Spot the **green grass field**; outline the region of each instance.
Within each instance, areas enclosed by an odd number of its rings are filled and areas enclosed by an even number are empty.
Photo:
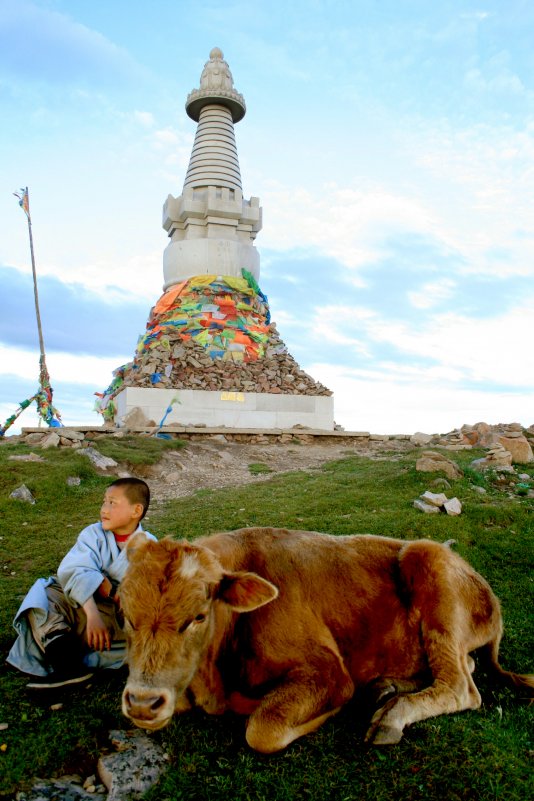
[[[315,733],[300,740],[278,755],[264,756],[252,752],[244,742],[244,720],[233,716],[210,717],[198,711],[175,718],[169,727],[153,735],[172,755],[167,775],[146,796],[153,801],[177,800],[220,801],[306,800],[365,801],[391,799],[417,801],[523,801],[534,796],[534,705],[506,690],[494,689],[478,671],[475,676],[484,700],[480,710],[435,718],[410,727],[400,745],[385,749],[364,747],[363,738],[369,714],[355,700]],[[271,477],[257,484],[216,491],[198,491],[194,496],[153,505],[146,525],[154,534],[191,538],[210,531],[252,525],[269,525],[325,531],[335,534],[366,533],[408,538],[456,539],[458,551],[489,580],[503,604],[505,627],[500,660],[507,669],[534,673],[534,502],[517,488],[482,478],[468,470],[446,493],[462,500],[463,512],[459,517],[424,515],[412,507],[413,500],[429,487],[434,476],[415,471],[416,451],[405,456],[375,461],[353,455],[319,469]],[[49,702],[38,702],[25,691],[26,678],[4,664],[15,634],[10,624],[20,601],[35,578],[52,573],[82,527],[97,519],[101,498],[109,479],[96,475],[88,460],[71,450],[41,452],[47,463],[10,461],[7,456],[30,452],[30,447],[6,443],[0,444],[0,544],[2,579],[0,589],[0,721],[9,725],[0,735],[0,798],[14,798],[16,791],[32,785],[33,776],[46,777],[74,772],[92,774],[110,728],[129,728],[119,709],[124,677],[112,672],[101,674],[90,688],[64,694],[62,709],[51,711]],[[125,445],[99,440],[98,450],[135,465],[151,463],[172,442],[132,439]],[[35,506],[9,499],[9,493],[24,481],[36,498]],[[479,453],[464,451],[453,456],[465,468]],[[66,476],[81,476],[80,486],[67,487]],[[486,487],[486,495],[476,493],[475,484]],[[534,466],[524,470],[534,476]]]

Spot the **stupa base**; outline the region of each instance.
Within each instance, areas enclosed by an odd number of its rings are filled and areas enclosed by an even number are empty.
[[[124,427],[137,415],[157,425],[165,418],[165,424],[234,428],[287,429],[298,426],[321,430],[334,430],[333,396],[318,396],[235,392],[127,387],[115,397],[116,411],[114,421],[117,426]]]

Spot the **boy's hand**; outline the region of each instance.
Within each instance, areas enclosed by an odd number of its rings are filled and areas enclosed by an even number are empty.
[[[86,636],[88,645],[95,650],[101,651],[110,649],[111,645],[111,639],[110,634],[98,610],[87,615],[87,623]]]
[[[91,596],[83,605],[83,609],[86,615],[87,622],[86,631],[86,637],[88,645],[95,650],[101,651],[105,649],[109,650],[111,646],[111,639],[110,634],[101,616],[93,597]]]
[[[112,583],[110,579],[105,576],[103,580],[98,588],[97,592],[100,597],[111,600],[118,605],[120,605],[119,600],[117,589],[117,585]]]
[[[98,588],[97,592],[99,596],[106,599],[110,597],[110,594],[112,590],[112,584],[109,578],[104,577],[102,582]]]

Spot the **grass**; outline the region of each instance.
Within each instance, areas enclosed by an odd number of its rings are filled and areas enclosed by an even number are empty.
[[[266,757],[253,752],[245,745],[243,720],[234,716],[209,717],[197,710],[175,719],[169,727],[153,735],[171,754],[171,765],[163,779],[148,793],[148,800],[257,801],[300,799],[443,801],[520,801],[533,796],[533,708],[507,690],[493,688],[483,674],[476,677],[484,702],[480,710],[432,719],[410,727],[400,745],[384,750],[363,747],[366,719],[355,701],[317,732],[297,741],[281,754]],[[447,497],[457,496],[463,504],[462,516],[425,515],[412,508],[413,499],[430,487],[434,476],[415,471],[416,452],[392,460],[374,461],[353,455],[319,469],[266,478],[262,483],[215,491],[203,490],[193,496],[154,505],[147,525],[155,534],[192,538],[209,531],[251,525],[269,525],[328,531],[335,534],[366,533],[412,538],[456,539],[458,551],[487,577],[502,602],[506,629],[501,651],[503,666],[516,671],[534,671],[534,503],[513,485],[498,483],[497,476],[481,477],[467,469],[476,452],[460,452],[453,457],[466,469],[463,478],[453,482]],[[96,519],[103,491],[110,479],[98,476],[87,459],[72,451],[43,451],[46,463],[8,461],[8,455],[27,452],[31,449],[6,443],[0,446],[0,518],[1,522],[0,649],[5,656],[14,639],[11,621],[23,594],[37,576],[52,573],[82,527]],[[120,712],[120,694],[125,677],[104,673],[90,689],[65,695],[63,709],[52,712],[49,703],[38,704],[25,693],[25,677],[1,665],[0,720],[10,725],[0,736],[7,749],[0,754],[0,797],[7,798],[30,784],[33,776],[47,777],[70,772],[92,773],[110,728],[128,727]],[[98,450],[119,460],[107,449],[125,445],[129,464],[147,464],[165,440],[98,440]],[[34,506],[9,499],[9,492],[24,482],[37,499]],[[65,480],[70,474],[82,477],[80,486],[68,487]],[[487,491],[478,495],[474,483]]]
[[[252,463],[248,465],[249,472],[253,475],[268,474],[273,472],[271,468],[267,465],[263,463]]]

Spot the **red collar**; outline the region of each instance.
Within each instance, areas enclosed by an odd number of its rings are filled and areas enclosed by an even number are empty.
[[[123,543],[127,541],[131,535],[132,534],[128,534],[122,535],[113,533],[114,538],[117,543]]]

